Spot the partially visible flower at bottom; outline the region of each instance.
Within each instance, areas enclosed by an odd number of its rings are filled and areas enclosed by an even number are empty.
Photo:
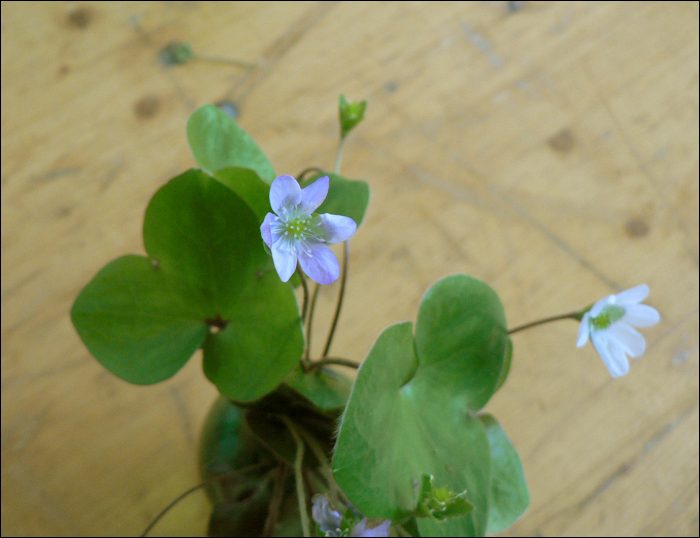
[[[351,537],[387,537],[391,521],[389,520],[384,520],[378,525],[372,528],[367,528],[368,518],[364,518],[352,528],[349,535]]]
[[[313,518],[319,526],[320,531],[326,536],[339,536],[339,534],[327,534],[330,532],[339,532],[340,530],[342,519],[340,513],[332,509],[328,500],[325,495],[316,495],[312,500],[312,516]]]
[[[321,532],[327,537],[338,537],[343,536],[342,523],[342,518],[339,512],[333,509],[325,494],[321,495],[316,495],[312,500],[312,516],[318,525]],[[368,527],[368,519],[365,517],[355,524],[345,536],[354,537],[387,537],[391,521],[385,520],[373,527]]]
[[[632,327],[645,327],[653,325],[660,320],[659,313],[652,307],[639,303],[647,297],[649,290],[647,285],[643,284],[617,294],[611,295],[598,301],[584,314],[580,325],[577,346],[582,347],[588,340],[589,336],[595,348],[605,363],[613,377],[618,377],[627,373],[629,369],[628,355],[635,357],[641,356],[645,349],[645,338]]]

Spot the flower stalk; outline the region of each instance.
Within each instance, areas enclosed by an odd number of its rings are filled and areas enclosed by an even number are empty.
[[[304,537],[311,537],[309,518],[306,505],[306,496],[304,486],[303,471],[302,467],[304,454],[304,443],[292,421],[284,415],[279,416],[288,428],[296,443],[297,449],[294,465],[296,487],[302,528]]]
[[[323,359],[328,355],[342,307],[347,278],[347,269],[349,257],[349,240],[344,241],[344,251],[339,292],[333,319],[322,355],[321,354],[321,359]]]
[[[565,314],[546,318],[519,326],[509,330],[507,334],[511,335],[526,329],[534,327],[540,325],[548,323],[565,319],[572,319],[577,321],[581,320],[583,316],[583,312],[573,312],[571,313]]]

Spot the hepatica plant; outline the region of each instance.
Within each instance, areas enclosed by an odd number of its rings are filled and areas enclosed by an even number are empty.
[[[529,497],[519,456],[498,421],[483,409],[508,376],[513,353],[511,333],[567,317],[580,323],[578,346],[590,339],[613,376],[627,373],[628,359],[644,352],[644,338],[634,329],[658,322],[657,310],[641,304],[649,289],[643,285],[600,300],[582,310],[508,329],[503,304],[490,285],[462,273],[437,281],[424,295],[415,322],[401,322],[384,329],[362,364],[329,354],[346,284],[350,239],[362,223],[369,200],[369,184],[339,175],[343,142],[350,131],[363,120],[367,103],[350,103],[340,96],[340,144],[334,172],[310,168],[294,176],[277,173],[256,143],[221,109],[209,104],[194,112],[187,125],[187,138],[198,166],[163,184],[148,204],[142,229],[146,255],[130,254],[115,259],[99,271],[77,297],[70,315],[79,335],[96,360],[115,375],[134,384],[154,384],[172,377],[200,348],[204,373],[221,394],[205,423],[200,451],[200,466],[205,486],[215,504],[208,527],[211,536],[478,536],[505,530],[527,509]],[[338,302],[322,354],[311,357],[314,308],[320,287],[337,282]],[[359,368],[354,382],[329,366]],[[343,242],[342,264],[328,245]]]

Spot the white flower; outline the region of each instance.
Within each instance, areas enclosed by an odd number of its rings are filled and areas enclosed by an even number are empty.
[[[649,290],[647,285],[643,284],[617,294],[609,296],[596,302],[589,311],[584,314],[580,325],[577,346],[582,347],[588,340],[589,335],[597,351],[602,358],[613,377],[618,377],[626,374],[629,369],[629,364],[627,356],[638,357],[642,355],[645,349],[645,341],[642,335],[632,327],[645,327],[653,325],[659,321],[660,317],[658,312],[654,308],[639,303],[647,297]]]
[[[329,176],[322,177],[302,190],[294,178],[286,174],[275,179],[270,188],[270,202],[274,213],[267,214],[261,227],[262,238],[271,250],[275,267],[282,281],[287,282],[296,269],[298,260],[304,272],[313,280],[321,284],[330,284],[339,278],[339,265],[334,253],[327,245],[344,241],[353,235],[356,230],[356,224],[351,218],[327,213],[319,215],[313,213],[325,199],[328,193],[329,185]]]

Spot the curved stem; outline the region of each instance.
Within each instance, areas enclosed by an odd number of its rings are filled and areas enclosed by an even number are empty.
[[[360,365],[354,361],[342,358],[324,358],[324,359],[314,362],[309,366],[308,372],[312,372],[323,367],[327,365],[338,365],[345,366],[350,368],[359,369]]]
[[[270,537],[274,536],[275,528],[279,519],[280,510],[284,495],[284,487],[287,475],[288,466],[285,461],[281,461],[277,470],[274,483],[271,502],[269,506],[268,513],[263,529],[262,536]]]
[[[349,254],[349,240],[344,241],[344,250],[343,263],[341,275],[341,280],[338,298],[332,324],[329,332],[324,350],[320,358],[323,359],[328,355],[342,306],[347,278],[347,270]]]
[[[341,163],[342,154],[345,137],[341,137],[339,144],[338,149],[335,166],[335,174],[339,174]]]
[[[240,474],[244,474],[263,468],[269,464],[269,462],[263,462],[252,465],[212,477],[189,489],[177,497],[156,516],[146,528],[140,536],[145,537],[165,514],[178,503],[193,492],[211,483]]]
[[[325,452],[316,438],[303,428],[299,426],[298,427],[299,432],[307,443],[318,460],[321,468],[323,477],[328,485],[331,497],[336,501],[340,501],[341,492],[333,476],[332,469]]]
[[[304,360],[307,365],[310,361],[311,342],[312,328],[312,324],[316,302],[320,286],[320,285],[316,283],[311,300],[306,330],[306,350]]]
[[[306,278],[302,271],[300,266],[298,266],[297,272],[299,275],[302,284],[304,295],[302,311],[301,316],[302,324],[305,323],[308,306],[309,302],[308,289]]]
[[[304,537],[311,537],[310,528],[306,502],[306,497],[304,488],[302,468],[304,452],[304,443],[299,434],[294,424],[288,417],[281,415],[280,417],[285,423],[293,437],[297,446],[297,451],[294,466],[296,487],[301,521]]]
[[[230,65],[246,69],[256,67],[257,64],[247,62],[239,60],[222,58],[203,55],[197,54],[193,54],[192,57],[193,60],[197,60],[215,63]]]
[[[570,313],[547,318],[519,326],[508,331],[509,335],[535,326],[555,321],[566,319],[573,319],[579,321],[581,320],[581,313],[579,312]]]
[[[323,174],[324,172],[323,170],[317,167],[310,167],[305,169],[298,175],[297,180],[300,184],[302,182],[306,175],[313,172],[314,173]]]

